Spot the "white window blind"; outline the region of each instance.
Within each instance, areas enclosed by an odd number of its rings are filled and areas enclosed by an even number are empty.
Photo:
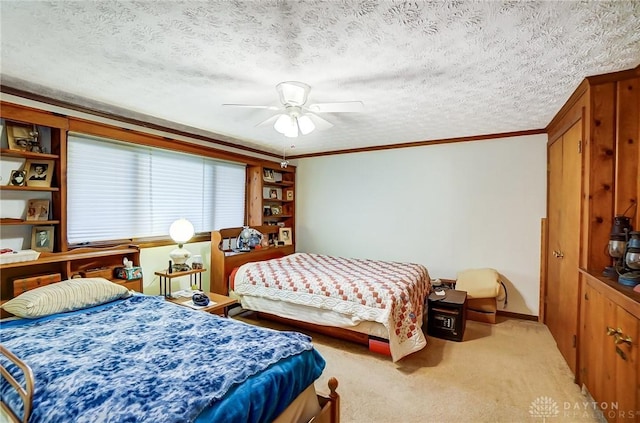
[[[80,134],[69,134],[68,143],[67,186],[68,242],[75,243],[168,235],[169,226],[176,219],[184,217],[193,223],[196,232],[206,232],[226,227],[242,226],[244,222],[246,165],[224,162],[198,156],[110,140],[95,138]]]

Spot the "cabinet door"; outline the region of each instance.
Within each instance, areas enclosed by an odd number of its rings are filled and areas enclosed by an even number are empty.
[[[582,136],[582,122],[578,121],[557,141],[549,148],[549,219],[548,272],[547,276],[545,321],[554,337],[560,350],[572,371],[576,374],[576,341],[578,322],[579,289],[578,278],[578,269],[580,230],[581,157],[579,147]]]
[[[638,319],[619,306],[615,306],[616,318],[616,329],[621,329],[620,339],[625,340],[617,343],[613,342],[609,347],[612,352],[615,365],[615,372],[614,377],[615,383],[612,388],[615,389],[615,400],[618,405],[618,412],[614,413],[616,418],[615,421],[621,422],[638,421],[629,416],[634,416],[637,420],[640,416],[631,413],[638,413],[640,410],[640,393],[638,363],[638,346],[639,324]],[[605,416],[613,422],[612,416]]]
[[[556,256],[557,252],[561,250],[561,221],[562,199],[562,153],[563,147],[562,138],[552,144],[549,148],[549,160],[548,187],[549,191],[548,208],[548,241],[547,274],[545,294],[545,323],[556,340],[560,337],[561,323],[559,319],[560,302],[559,287],[558,282],[561,278],[561,263]]]
[[[637,411],[640,406],[640,393],[638,363],[638,340],[640,326],[637,318],[587,284],[585,288],[583,322],[580,346],[581,370],[584,384],[596,403],[600,405],[607,420],[611,422],[620,422],[635,421]]]

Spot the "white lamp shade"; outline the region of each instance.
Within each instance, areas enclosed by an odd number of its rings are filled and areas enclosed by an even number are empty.
[[[294,118],[288,114],[281,114],[274,124],[274,129],[278,132],[284,134],[290,133],[292,130],[292,128],[296,126],[295,118]]]
[[[186,219],[182,218],[173,222],[169,228],[169,232],[170,236],[176,243],[181,244],[185,243],[190,240],[193,236],[195,232],[193,225]]]
[[[287,129],[283,134],[287,137],[294,138],[298,136],[298,129],[297,120],[294,118],[292,118],[293,125],[288,128]]]
[[[298,117],[297,121],[300,131],[303,135],[306,135],[310,133],[315,129],[315,125],[309,117],[305,115]]]

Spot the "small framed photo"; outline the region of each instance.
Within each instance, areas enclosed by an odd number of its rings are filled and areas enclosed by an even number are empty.
[[[278,199],[278,193],[277,189],[270,189],[269,195],[269,199]]]
[[[279,233],[278,240],[284,244],[282,245],[292,245],[292,229],[289,227],[280,227],[279,229]]]
[[[289,201],[293,201],[294,199],[294,191],[292,190],[286,190],[286,200]]]
[[[280,205],[275,205],[271,206],[271,214],[274,216],[283,214],[282,213],[282,206]]]
[[[275,180],[274,171],[271,169],[265,169],[267,168],[263,169],[263,180],[269,182],[275,182]]]
[[[29,159],[25,162],[26,180],[27,186],[46,187],[50,187],[54,170],[54,160]]]
[[[25,186],[26,184],[26,171],[22,170],[12,170],[10,176],[9,185],[14,186]]]
[[[19,151],[31,151],[31,147],[34,143],[38,144],[38,134],[34,126],[15,123],[7,123],[7,138],[9,149]]]
[[[54,226],[34,226],[32,230],[31,249],[41,252],[52,252],[54,244]]]
[[[50,201],[45,199],[35,199],[33,200],[29,200],[27,204],[27,210],[26,221],[45,221],[49,220],[49,215]]]

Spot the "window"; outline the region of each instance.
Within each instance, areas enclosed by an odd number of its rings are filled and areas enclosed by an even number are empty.
[[[67,187],[67,229],[68,242],[73,244],[87,242],[167,235],[170,224],[177,219],[183,217],[191,221],[197,232],[206,232],[226,227],[235,227],[244,225],[245,203],[245,165],[220,161],[198,156],[116,141],[96,138],[80,134],[69,134],[68,143]]]

